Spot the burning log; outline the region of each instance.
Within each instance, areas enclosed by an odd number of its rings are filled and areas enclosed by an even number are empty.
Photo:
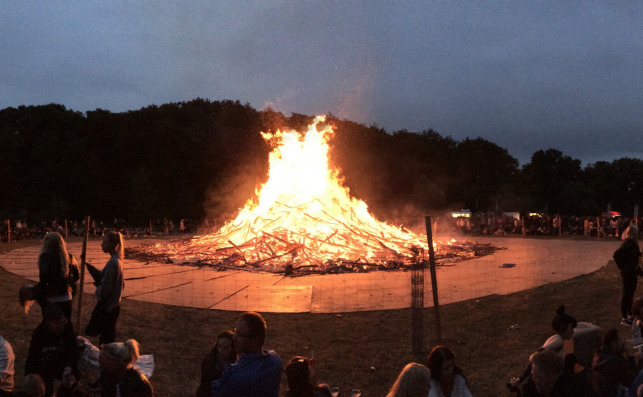
[[[424,254],[428,249],[425,237],[405,229],[377,221],[368,211],[368,206],[363,201],[351,198],[347,189],[343,187],[337,173],[329,168],[327,139],[334,132],[320,115],[305,133],[277,131],[274,135],[261,133],[274,149],[270,154],[269,178],[257,193],[257,198],[249,201],[236,218],[214,233],[195,237],[189,240],[151,246],[134,254],[175,263],[281,273],[291,276],[320,273],[359,272],[377,270],[410,269],[413,264],[426,260]],[[485,250],[469,243],[437,244],[435,258],[451,262],[472,257]]]

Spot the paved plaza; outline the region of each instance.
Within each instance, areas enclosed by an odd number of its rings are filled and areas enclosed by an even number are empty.
[[[358,273],[288,277],[282,275],[235,270],[222,271],[209,267],[185,266],[153,262],[144,262],[127,259],[123,267],[126,280],[124,296],[128,299],[181,306],[222,310],[272,312],[304,312],[327,313],[395,309],[410,307],[411,297],[411,271],[375,271],[368,273]],[[501,249],[491,255],[437,267],[438,300],[443,304],[477,298],[493,294],[507,294],[571,278],[594,271],[607,264],[620,242],[616,241],[498,238],[470,236],[466,239],[479,243],[489,243]],[[12,250],[0,255],[0,265],[8,271],[34,281],[38,279],[37,259],[40,246]],[[100,250],[100,240],[94,239],[88,242],[87,261],[101,269],[109,258]],[[425,275],[425,307],[433,305],[430,273],[427,268]],[[86,273],[84,293],[94,293],[94,288],[90,275]],[[70,243],[68,249],[77,258],[81,252],[81,243]],[[125,241],[126,246],[141,244],[142,240]]]

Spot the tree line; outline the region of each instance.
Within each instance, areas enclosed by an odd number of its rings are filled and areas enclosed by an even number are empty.
[[[129,224],[144,225],[148,220],[162,218],[202,220],[206,217],[230,219],[267,178],[269,148],[259,133],[287,129],[303,130],[314,117],[294,113],[288,117],[271,109],[259,111],[236,100],[213,101],[198,98],[192,101],[156,105],[121,113],[99,109],[82,113],[58,104],[12,107],[0,110],[0,178],[3,192],[0,198],[0,217],[38,221],[46,219],[81,219],[88,214],[97,219],[125,218]],[[333,124],[336,133],[330,141],[330,161],[339,171],[352,195],[365,201],[378,218],[393,221],[464,208],[474,211],[510,211],[560,213],[571,215],[599,214],[609,206],[629,217],[643,195],[643,163],[641,159],[626,158],[581,166],[581,162],[551,148],[535,152],[524,167],[505,149],[483,138],[455,140],[431,129],[415,132],[404,130],[389,132],[374,125],[367,126],[327,114],[327,121]]]

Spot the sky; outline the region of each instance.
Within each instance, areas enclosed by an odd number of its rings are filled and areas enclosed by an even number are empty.
[[[0,16],[0,108],[57,103],[80,112],[99,109],[122,112],[152,105],[203,98],[214,100],[238,100],[260,110],[268,107],[286,114],[327,114],[387,130],[419,132],[430,129],[456,140],[481,137],[504,148],[524,166],[536,151],[554,148],[586,165],[626,157],[643,159],[643,1],[469,1],[299,0],[65,1],[3,0]]]

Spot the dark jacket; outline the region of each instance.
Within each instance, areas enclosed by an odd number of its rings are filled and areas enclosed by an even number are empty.
[[[65,367],[71,367],[75,373],[76,364],[80,356],[81,352],[76,343],[76,335],[70,322],[68,322],[60,336],[54,334],[49,330],[44,321],[34,330],[29,348],[28,356],[25,365],[25,375],[32,373],[38,374],[42,377],[49,377],[60,378]]]
[[[636,373],[636,365],[632,362],[628,362],[621,353],[615,352],[601,347],[594,355],[592,369],[592,383],[594,395],[605,397],[616,396],[619,385],[628,386],[631,382]]]
[[[639,265],[639,259],[641,256],[641,251],[636,241],[628,238],[623,243],[614,253],[613,257],[617,265],[622,272],[627,273],[640,273]]]

